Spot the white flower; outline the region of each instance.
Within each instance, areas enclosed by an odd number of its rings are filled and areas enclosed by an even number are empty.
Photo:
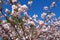
[[[21,5],[20,2],[19,4],[18,2],[17,5],[20,9]]]
[[[55,2],[52,2],[51,7],[53,7],[57,4]]]
[[[12,31],[12,35],[15,36],[16,35],[15,31]]]
[[[28,1],[28,5],[32,5],[32,1]]]
[[[39,25],[40,25],[44,23],[44,21],[40,20],[38,21]]]
[[[39,16],[34,14],[33,17],[33,18],[37,19],[35,18]]]
[[[46,15],[48,16],[45,18],[49,19],[53,16],[49,15]]]
[[[34,25],[35,25],[35,24],[32,20],[30,23]]]
[[[52,4],[55,4],[55,2],[52,2]]]
[[[39,24],[38,26],[35,27],[38,28],[39,28]]]
[[[29,19],[32,20],[32,17],[29,16]]]
[[[48,14],[44,12],[41,14],[41,18],[43,18]]]
[[[13,3],[18,1],[16,0],[12,0]]]
[[[28,24],[30,24],[30,20],[29,19],[27,20]]]
[[[17,8],[17,6],[16,5],[12,5],[12,8],[13,10]]]
[[[9,29],[11,28],[7,25],[9,24],[4,24],[3,27],[7,29]]]
[[[27,9],[28,9],[28,8],[25,4],[21,6],[22,8]]]
[[[47,31],[48,29],[46,26],[46,24],[44,24],[42,30],[43,31]]]
[[[7,16],[7,14],[3,14],[6,16]]]
[[[57,18],[53,18],[54,22],[55,21],[59,20]]]
[[[23,11],[22,8],[18,8],[18,12],[22,12]]]
[[[36,21],[38,20],[34,19],[32,20]]]
[[[10,11],[6,8],[5,12],[6,12]]]
[[[28,37],[29,36],[26,36],[26,40]]]
[[[15,14],[15,11],[12,9],[11,15]]]
[[[22,5],[21,7],[24,13],[28,8],[27,5],[23,4],[25,5]]]
[[[55,21],[57,22],[54,22],[54,24],[60,26],[60,22],[59,21]]]
[[[52,16],[55,16],[55,13],[51,13]]]
[[[10,34],[10,38],[11,37],[14,35]]]
[[[44,6],[44,10],[48,10],[48,7],[46,6]]]

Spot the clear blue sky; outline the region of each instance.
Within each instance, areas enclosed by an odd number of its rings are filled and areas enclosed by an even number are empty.
[[[54,0],[33,0],[33,3],[30,9],[27,11],[30,16],[34,15],[32,14],[37,14],[38,16],[37,20],[38,19],[40,19],[40,16],[43,11],[44,11],[43,8],[44,6],[48,6],[49,7],[53,1],[56,1]],[[57,2],[56,6],[53,10],[53,11],[56,15],[56,17],[59,17],[60,15],[60,1],[58,1],[58,4]],[[28,1],[29,0],[18,0],[18,3],[19,1],[22,5],[25,4],[27,5]],[[5,8],[9,8],[7,9],[11,10],[11,6],[9,4],[5,4],[3,6],[2,6],[5,11]],[[5,3],[8,1],[6,0],[5,0]]]

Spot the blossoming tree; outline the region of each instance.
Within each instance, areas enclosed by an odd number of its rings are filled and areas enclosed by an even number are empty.
[[[29,6],[28,6],[25,4],[21,5],[21,3],[16,2],[19,0],[7,0],[7,4],[8,2],[11,6],[12,10],[11,12],[10,10],[6,8],[5,11],[7,13],[10,15],[9,17],[5,14],[4,14],[2,10],[3,10],[2,5],[4,4],[4,0],[1,0],[0,3],[1,3],[0,10],[0,14],[1,14],[0,18],[6,17],[5,18],[7,19],[5,20],[0,20],[0,35],[3,39],[4,40],[58,40],[59,39],[60,40],[60,30],[59,32],[60,26],[60,17],[56,18],[54,17],[56,16],[54,12],[51,10],[57,5],[55,4],[59,1],[52,2],[51,6],[50,6],[50,10],[48,10],[49,8],[48,6],[44,6],[43,9],[47,12],[42,12],[41,17],[42,19],[41,20],[37,20],[35,19],[39,16],[35,14],[31,17],[28,15],[27,11],[31,6],[33,2],[32,0],[29,0],[28,3]],[[24,16],[24,18],[21,14],[23,11]]]

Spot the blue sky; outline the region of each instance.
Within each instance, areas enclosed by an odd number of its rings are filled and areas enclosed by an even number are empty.
[[[53,1],[56,1],[54,0],[33,0],[33,3],[29,10],[27,11],[30,16],[34,15],[35,14],[39,15],[38,16],[38,18],[36,19],[40,19],[41,13],[44,12],[43,8],[44,6],[48,6],[49,7]],[[57,2],[55,9],[54,7],[53,11],[56,15],[56,17],[59,17],[60,15],[60,1],[58,1],[58,4]],[[6,12],[4,12],[7,7],[11,12],[11,6],[9,4],[4,4],[3,6],[2,4],[4,14]],[[21,3],[21,5],[26,4],[27,6],[28,0],[19,0],[17,1]],[[7,1],[8,0],[4,0],[5,2],[6,3]],[[3,19],[4,19],[4,18],[3,17]]]

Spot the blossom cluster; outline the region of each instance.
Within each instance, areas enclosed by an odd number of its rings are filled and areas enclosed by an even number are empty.
[[[0,17],[1,19],[1,17],[5,17],[7,19],[5,20],[1,20],[0,23],[1,21],[0,26],[0,35],[3,39],[4,40],[60,40],[60,17],[56,18],[55,15],[56,17],[55,13],[50,11],[50,12],[47,11],[48,9],[48,7],[46,6],[43,7],[45,11],[46,9],[47,12],[43,12],[41,15],[41,18],[43,18],[39,20],[35,19],[39,16],[36,14],[34,14],[31,18],[28,14],[27,11],[29,8],[26,4],[22,5],[19,3],[17,3],[17,0],[8,0],[8,3],[12,4],[11,5],[12,10],[10,13],[10,10],[6,8],[5,12],[9,14],[11,16],[9,17],[5,14],[1,13],[4,15]],[[52,2],[51,7],[51,8],[55,7],[56,3],[54,2]],[[30,0],[29,2],[28,0],[28,5],[30,5],[31,6],[33,2],[32,1],[33,0]],[[24,16],[23,18],[21,14],[21,13],[23,12]]]

